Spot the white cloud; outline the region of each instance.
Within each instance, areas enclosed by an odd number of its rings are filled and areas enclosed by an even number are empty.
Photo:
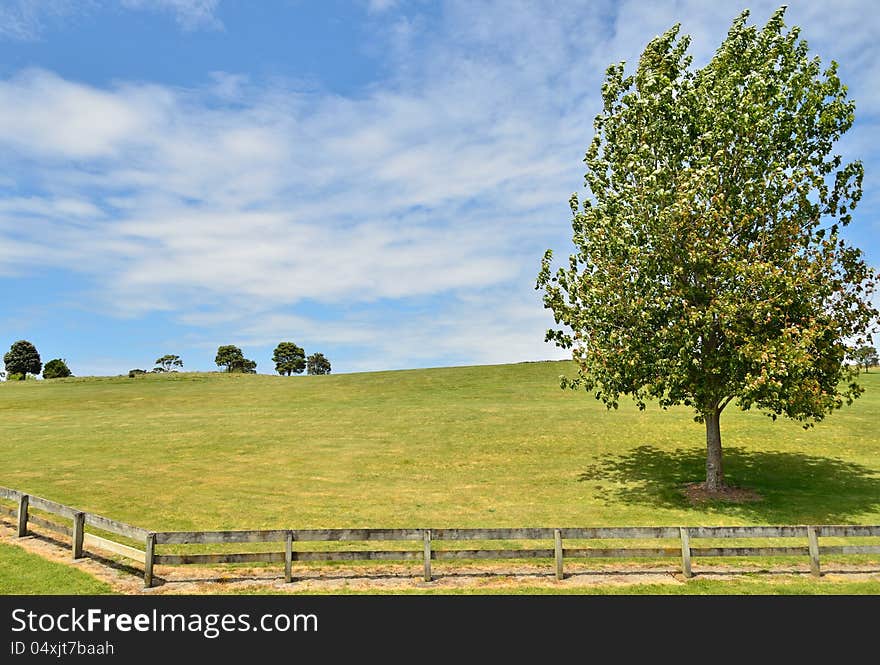
[[[123,148],[151,129],[161,102],[155,98],[164,94],[154,87],[144,87],[114,94],[65,80],[42,70],[31,70],[23,73],[10,80],[0,82],[0,141],[24,154],[37,154],[52,159],[85,159],[118,156]]]
[[[7,198],[0,198],[0,215],[13,215],[20,218],[32,215],[40,217],[61,217],[93,220],[103,216],[102,211],[91,202],[69,198],[61,199],[48,199],[36,197],[11,197]]]

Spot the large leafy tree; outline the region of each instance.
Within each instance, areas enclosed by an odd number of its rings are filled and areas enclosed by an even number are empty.
[[[177,371],[177,369],[183,367],[183,362],[179,355],[167,354],[157,358],[154,364],[163,371],[166,372]]]
[[[24,380],[27,374],[39,374],[42,368],[42,364],[40,356],[37,350],[33,344],[26,340],[19,340],[12,344],[9,351],[4,356],[4,361],[7,373],[8,371],[9,375],[17,374],[20,380]]]
[[[306,368],[306,361],[304,349],[292,342],[280,342],[275,349],[273,355],[272,359],[275,364],[276,370],[280,375],[285,375],[289,376],[294,373],[299,374],[303,372]]]
[[[858,251],[840,237],[861,194],[862,164],[844,164],[832,145],[854,122],[854,107],[832,61],[825,69],[799,37],[799,28],[785,29],[782,8],[761,29],[747,25],[748,11],[738,17],[709,64],[695,71],[686,50],[690,40],[675,27],[647,44],[634,75],[625,75],[623,63],[610,66],[602,89],[603,109],[595,120],[595,135],[585,157],[588,195],[582,204],[572,195],[574,253],[567,267],[551,272],[552,253],[547,251],[538,280],[545,304],[563,327],[548,331],[547,339],[572,350],[579,376],[562,384],[589,389],[609,407],[616,407],[621,394],[631,394],[641,409],[653,397],[662,406],[691,405],[706,428],[706,490],[724,489],[720,416],[730,403],[811,424],[861,394],[853,370],[844,363],[849,344],[863,344],[878,314],[868,300],[876,278]]]

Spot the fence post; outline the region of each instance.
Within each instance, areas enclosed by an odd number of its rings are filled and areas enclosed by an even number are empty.
[[[27,535],[27,530],[29,507],[29,495],[25,494],[21,494],[19,498],[18,511],[18,529],[17,534],[19,538],[23,537]]]
[[[81,512],[77,512],[74,516],[73,521],[72,550],[74,559],[80,559],[83,555],[84,523],[85,513]]]
[[[292,583],[292,552],[293,532],[288,530],[286,537],[285,554],[285,583]]]
[[[815,526],[807,526],[811,574],[815,576],[821,576],[819,557],[818,534]]]
[[[685,578],[689,578],[693,577],[691,566],[691,551],[689,541],[689,536],[688,529],[684,527],[680,527],[681,548],[682,554],[682,570]]]
[[[564,580],[563,559],[563,554],[561,530],[557,528],[554,532],[555,546],[556,574],[556,580]]]
[[[153,581],[153,566],[154,552],[156,537],[156,533],[148,533],[145,539],[145,559],[144,582],[144,588],[151,588]]]
[[[429,582],[432,580],[431,562],[431,530],[424,530],[424,581]]]

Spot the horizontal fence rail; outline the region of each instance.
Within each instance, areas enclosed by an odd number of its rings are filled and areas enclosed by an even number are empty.
[[[424,581],[432,580],[431,561],[507,559],[554,559],[556,579],[564,579],[564,559],[629,558],[680,558],[684,577],[692,577],[692,559],[699,557],[736,557],[809,556],[811,573],[820,575],[820,554],[880,554],[880,545],[841,545],[819,546],[819,538],[853,538],[880,537],[880,526],[856,525],[640,527],[384,529],[291,529],[154,532],[8,488],[0,487],[0,498],[18,502],[17,511],[0,505],[0,514],[5,514],[17,520],[19,538],[27,535],[30,523],[71,538],[74,558],[81,558],[85,547],[106,551],[135,561],[144,565],[144,585],[153,586],[153,565],[174,565],[238,563],[285,563],[285,581],[292,582],[292,563],[316,561],[418,561],[422,563]],[[284,550],[265,552],[187,553],[156,553],[157,546],[176,545],[233,544],[237,543],[284,543]],[[371,542],[405,542],[422,543],[419,549],[391,549],[331,551],[306,551],[294,549],[294,543],[335,542],[349,544]],[[552,543],[552,547],[513,549],[489,548],[445,549],[434,546],[445,541],[543,541]],[[691,539],[800,539],[803,544],[787,546],[691,546]],[[564,547],[564,541],[633,540],[677,540],[677,546],[645,547]],[[143,543],[143,550],[85,531],[85,526]],[[71,527],[29,513],[31,508],[71,520]]]
[[[0,505],[0,514],[7,514],[17,519],[17,536],[22,537],[28,535],[28,524],[33,524],[60,535],[71,538],[73,559],[83,558],[85,547],[109,552],[148,565],[146,552],[101,536],[85,532],[86,524],[99,530],[134,540],[146,540],[150,533],[144,529],[52,501],[47,499],[0,486],[0,498],[19,502],[17,510],[12,510]],[[31,514],[32,508],[67,519],[71,520],[71,527]]]

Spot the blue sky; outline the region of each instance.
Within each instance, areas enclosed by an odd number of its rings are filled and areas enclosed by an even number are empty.
[[[571,250],[568,197],[583,186],[583,154],[591,137],[604,70],[613,61],[635,62],[646,42],[678,21],[691,36],[696,64],[705,64],[741,7],[709,2],[498,2],[227,0],[1,0],[0,22],[0,347],[22,338],[34,342],[44,359],[64,357],[76,375],[124,373],[167,353],[180,354],[188,370],[212,370],[217,345],[237,344],[269,374],[274,344],[285,339],[328,356],[337,372],[562,358],[565,354],[542,340],[551,320],[533,287],[541,255],[550,246],[563,258]],[[857,123],[838,147],[845,158],[865,161],[864,197],[847,236],[880,268],[880,46],[880,15],[871,2],[794,2],[786,15],[825,62],[835,58],[857,104]],[[764,23],[777,3],[751,2],[753,22]]]

